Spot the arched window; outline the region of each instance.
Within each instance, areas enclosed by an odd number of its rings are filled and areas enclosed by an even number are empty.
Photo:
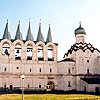
[[[4,55],[8,55],[9,57],[10,53],[10,46],[6,41],[3,45],[2,50],[2,54]]]
[[[71,87],[71,81],[68,81],[68,87]]]
[[[31,44],[27,45],[27,51],[26,56],[27,54],[27,60],[32,60],[32,53],[33,49],[31,45],[29,45]]]
[[[54,61],[53,51],[53,47],[52,46],[48,46],[47,52],[48,56],[48,61]]]
[[[19,44],[18,43],[15,47],[15,59],[17,60],[21,60],[21,45]]]
[[[39,45],[38,48],[38,60],[43,61],[44,60],[43,53],[43,46]]]

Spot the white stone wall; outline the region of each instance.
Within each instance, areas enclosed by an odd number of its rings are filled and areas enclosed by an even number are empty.
[[[96,92],[96,87],[98,87],[100,91],[100,84],[89,84],[88,86],[88,90],[86,91],[91,92]]]
[[[25,76],[24,82],[24,86],[27,90],[28,88],[33,89],[47,89],[47,85],[50,81],[51,82],[54,84],[54,89],[58,90],[62,90],[66,91],[73,90],[83,91],[85,90],[89,92],[94,91],[95,91],[95,87],[100,87],[99,85],[90,85],[79,78],[81,78],[80,75],[83,76],[87,74],[100,74],[100,70],[99,65],[100,67],[100,62],[99,51],[95,50],[92,52],[88,49],[84,51],[80,49],[76,51],[71,51],[73,52],[66,57],[66,58],[70,58],[72,60],[63,60],[59,62],[57,61],[58,59],[58,47],[53,43],[52,42],[48,43],[47,44],[40,41],[40,42],[35,43],[31,41],[23,42],[19,40],[12,42],[6,39],[5,39],[0,42],[0,87],[6,87],[10,88],[10,86],[21,88],[22,86],[22,80],[20,77],[23,73]],[[20,60],[16,60],[15,57],[15,49],[16,45],[20,45],[22,47],[20,48],[21,54],[21,58]],[[10,56],[3,54],[3,46],[5,43],[9,44],[10,48]],[[27,60],[27,45],[29,45],[30,44],[32,48],[32,60]],[[38,46],[41,46],[43,50],[42,54],[43,60],[39,61],[38,58]],[[84,43],[84,36],[79,35],[77,36],[76,37],[76,41],[77,43],[81,42]],[[48,61],[48,47],[51,47],[52,51],[52,61]]]
[[[85,35],[83,34],[77,34],[76,37],[76,43],[80,43],[80,42],[84,43],[85,41]]]
[[[46,89],[47,84],[51,81],[54,82],[55,88],[56,90],[58,85],[57,80],[57,58],[58,60],[57,51],[57,46],[53,43],[44,44],[43,42],[39,42],[35,44],[34,42],[30,41],[28,41],[24,43],[22,41],[18,40],[12,42],[6,39],[0,42],[0,56],[1,54],[0,61],[0,87],[4,87],[4,85],[9,88],[11,84],[14,87],[22,87],[22,81],[20,77],[23,73],[25,75],[24,84],[25,88],[35,89],[35,88],[39,89],[39,84],[41,88],[42,89]],[[16,44],[21,45],[21,60],[15,60],[15,46]],[[42,61],[38,61],[37,55],[38,51],[37,49],[38,45],[42,45],[43,47],[43,54],[44,60]],[[2,47],[4,43],[8,43],[10,46],[10,56],[2,54],[3,50]],[[32,60],[27,60],[26,52],[27,50],[27,46],[28,44],[32,45],[33,50],[32,51]],[[52,56],[54,59],[54,61],[48,61],[48,51],[47,53],[48,46],[52,46],[53,52]]]
[[[63,90],[66,91],[71,90],[75,90],[76,89],[75,82],[76,84],[75,80],[76,82],[75,77],[75,75],[74,77],[76,69],[75,68],[75,62],[69,61],[61,61],[63,62],[59,62],[58,65],[58,76],[59,74],[58,80],[58,84],[59,90]],[[69,71],[70,69],[70,73]]]
[[[76,89],[79,91],[84,91],[85,87],[87,92],[88,91],[89,93],[89,91],[94,92],[96,91],[94,90],[96,86],[100,87],[97,85],[93,85],[93,87],[87,83],[81,80],[80,78],[83,74],[83,76],[87,74],[92,74],[92,75],[96,74],[100,74],[100,67],[99,69],[100,63],[100,57],[99,59],[100,52],[98,50],[94,50],[92,53],[90,49],[87,49],[84,51],[80,49],[75,52],[74,49],[71,54],[67,54],[69,55],[65,58],[70,58],[75,60],[76,62],[75,69],[76,67],[76,72],[75,73],[77,77],[76,78]],[[76,38],[78,44],[79,42],[79,41],[77,37]]]

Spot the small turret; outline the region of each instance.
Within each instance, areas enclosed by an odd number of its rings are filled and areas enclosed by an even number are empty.
[[[76,29],[74,33],[75,33],[76,41],[76,43],[80,43],[80,42],[84,43],[85,41],[85,37],[86,33],[84,29],[84,28],[81,27],[81,21],[79,27],[79,28]]]

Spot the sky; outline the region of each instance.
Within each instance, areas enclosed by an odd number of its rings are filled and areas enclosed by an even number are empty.
[[[74,33],[75,29],[79,27],[79,23],[81,20],[81,24],[82,26],[85,30],[87,35],[86,36],[86,41],[87,43],[91,43],[92,45],[100,50],[100,26],[100,0],[0,0],[0,38],[2,38],[7,20],[8,19],[9,26],[9,30],[12,39],[15,38],[15,34],[17,29],[17,26],[20,19],[21,27],[21,33],[23,34],[23,38],[26,39],[26,36],[29,24],[29,20],[31,23],[31,27],[34,40],[36,40],[39,26],[40,18],[41,20],[41,30],[45,40],[46,40],[49,24],[50,23],[51,30],[53,42],[58,43],[58,60],[59,60],[63,59],[64,53],[66,53],[69,48],[75,43],[75,37]]]

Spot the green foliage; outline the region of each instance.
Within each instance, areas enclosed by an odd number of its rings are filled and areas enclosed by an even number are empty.
[[[26,100],[100,100],[100,96],[92,95],[78,94],[32,94],[26,95],[25,93],[24,98]],[[0,100],[21,100],[22,97],[21,94],[3,94],[5,95],[0,95]]]

